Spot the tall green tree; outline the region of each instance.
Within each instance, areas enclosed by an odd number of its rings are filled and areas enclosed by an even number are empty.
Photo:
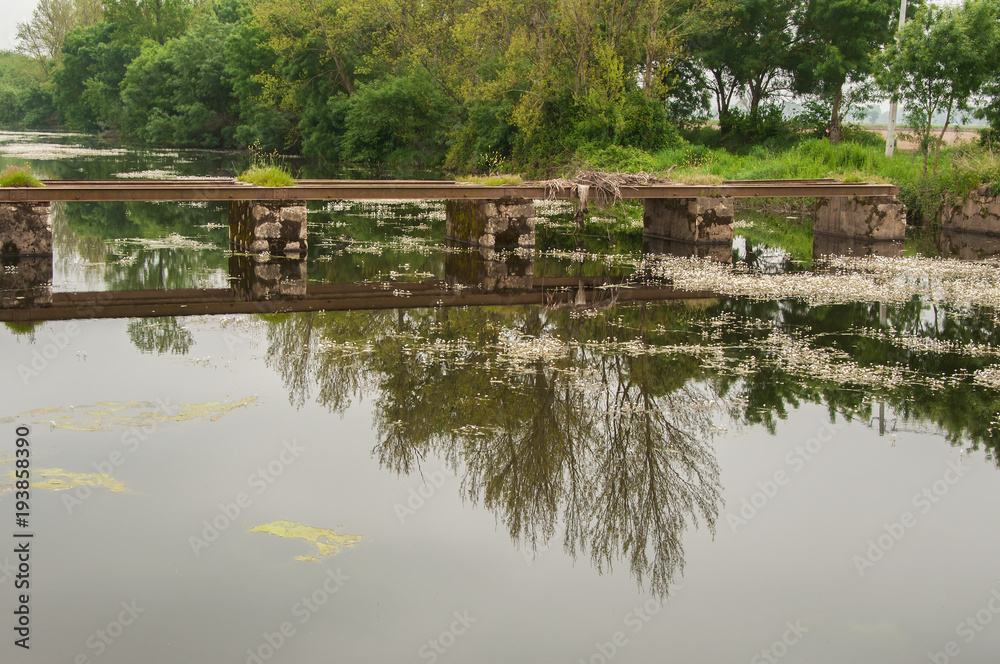
[[[232,83],[236,117],[235,140],[240,145],[259,144],[262,150],[269,152],[277,150],[286,151],[299,149],[297,104],[294,99],[285,95],[291,89],[284,82],[278,69],[281,57],[269,44],[270,34],[258,25],[248,3],[240,1],[227,6],[233,11],[226,17],[227,11],[217,9],[220,19],[234,24],[225,43],[226,71]]]
[[[51,85],[47,84],[46,72],[42,63],[23,54],[10,52],[0,52],[0,126],[26,126],[30,127],[51,126],[57,122],[58,113],[53,104],[53,93]]]
[[[135,45],[141,44],[143,40],[150,39],[162,45],[169,39],[179,37],[185,33],[195,13],[196,6],[194,0],[106,0],[105,14],[108,21],[115,29],[115,41]]]
[[[198,147],[219,147],[232,144],[232,85],[226,70],[224,43],[232,26],[220,22],[212,12],[200,16],[186,34],[163,45],[147,42],[138,57],[129,65],[121,85],[122,117],[121,129],[125,136],[153,144]]]
[[[890,45],[879,59],[880,69],[879,84],[886,92],[903,98],[908,122],[918,131],[924,156],[924,173],[927,172],[930,147],[934,143],[934,171],[936,173],[943,137],[955,113],[971,113],[970,104],[988,82],[996,79],[997,51],[1000,47],[1000,4],[995,0],[973,0],[960,7],[924,6],[900,31],[898,40]],[[944,124],[936,140],[932,138],[934,118],[942,113],[946,114]]]
[[[709,73],[709,86],[714,95],[721,120],[728,116],[735,100],[745,96],[751,116],[756,116],[759,106],[779,90],[790,85],[784,68],[788,65],[793,41],[792,11],[795,5],[794,0],[738,0],[724,13],[724,24],[718,29],[693,36],[692,43],[695,57]]]
[[[103,0],[39,0],[30,21],[17,24],[16,32],[19,50],[42,61],[59,59],[65,37],[76,27],[85,27],[95,24],[100,20],[103,7]]]
[[[105,20],[90,27],[78,28],[67,35],[63,45],[63,58],[51,75],[55,88],[55,103],[67,123],[72,127],[85,130],[105,130],[119,127],[121,111],[119,87],[128,66],[139,53],[138,46],[117,42],[113,38],[116,28]]]
[[[799,93],[817,93],[830,104],[829,137],[831,143],[839,143],[841,136],[841,125],[845,86],[852,82],[860,82],[870,75],[875,56],[894,35],[899,3],[895,0],[808,0],[795,11],[796,42],[791,63],[795,88]]]

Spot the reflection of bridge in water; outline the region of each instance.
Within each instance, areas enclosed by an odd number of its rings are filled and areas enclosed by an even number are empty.
[[[602,308],[621,302],[711,298],[713,293],[680,290],[667,286],[639,284],[620,277],[570,277],[542,278],[532,276],[533,262],[514,258],[507,262],[482,259],[478,253],[458,254],[446,263],[446,279],[438,280],[375,282],[336,284],[309,284],[305,259],[233,255],[229,260],[230,288],[69,292],[51,292],[51,258],[29,257],[18,259],[17,269],[0,276],[0,322],[22,322],[98,318],[135,318],[227,314],[246,314],[439,307],[537,305],[553,308]]]

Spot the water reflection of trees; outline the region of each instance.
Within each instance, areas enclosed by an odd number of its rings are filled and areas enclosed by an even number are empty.
[[[756,302],[744,299],[721,300],[719,309],[750,321],[766,321],[773,327],[795,330],[815,348],[841,352],[862,367],[895,367],[913,377],[903,385],[893,388],[845,389],[843,385],[813,377],[790,377],[778,367],[764,363],[745,378],[721,376],[721,390],[739,389],[748,401],[743,418],[749,423],[764,423],[772,432],[778,419],[785,418],[788,408],[803,403],[825,403],[831,412],[852,413],[870,419],[872,402],[877,399],[890,407],[906,426],[937,428],[952,444],[965,444],[975,449],[982,447],[1000,463],[997,451],[1000,441],[994,429],[1000,406],[998,391],[975,385],[968,376],[997,363],[1000,333],[994,311],[983,308],[969,310],[950,305],[928,304],[915,297],[903,303],[890,306],[862,302],[812,307],[800,300]],[[732,354],[745,359],[760,355],[760,350],[747,340],[760,341],[771,328],[745,330],[733,325],[722,332],[720,343],[745,346]]]
[[[998,347],[997,329],[991,313],[932,308],[916,300],[892,307],[863,303],[816,307],[797,300],[763,302],[729,299],[701,303],[635,304],[587,314],[533,307],[320,313],[268,317],[268,364],[281,375],[296,408],[312,399],[338,413],[362,395],[374,397],[375,455],[385,468],[410,474],[428,457],[442,458],[461,474],[464,494],[493,511],[513,540],[530,548],[548,545],[562,526],[562,544],[572,555],[585,555],[602,571],[623,560],[638,580],[663,593],[683,562],[682,537],[688,523],[703,522],[712,529],[719,504],[718,470],[710,443],[716,412],[737,424],[762,424],[771,429],[802,403],[826,404],[832,417],[870,418],[875,400],[888,404],[899,417],[940,428],[952,442],[985,447],[994,456],[997,444],[991,426],[1000,411],[1000,394],[972,383],[969,375],[996,362],[995,355],[959,352],[960,346]],[[776,332],[797,336],[808,348],[846,359],[861,370],[896,367],[919,379],[884,385],[856,385],[785,367],[766,340]],[[903,337],[929,343],[930,349],[902,341]]]
[[[374,386],[377,441],[374,453],[384,466],[404,474],[414,471],[429,454],[444,459],[463,475],[463,492],[495,513],[514,541],[533,548],[548,544],[562,524],[564,548],[573,555],[587,555],[599,570],[610,569],[615,562],[624,559],[638,581],[663,594],[683,561],[682,536],[688,524],[699,520],[713,529],[720,498],[717,465],[709,443],[713,433],[712,394],[707,387],[689,382],[691,368],[662,357],[613,354],[580,346],[533,344],[537,336],[517,338],[519,359],[506,362],[502,356],[510,332],[539,334],[570,319],[565,315],[555,324],[536,308],[525,308],[511,315],[485,309],[302,315],[272,321],[268,361],[284,378],[293,404],[300,405],[316,391],[316,400],[337,411],[347,406],[352,397]]]
[[[130,203],[113,202],[109,203],[61,203],[54,205],[52,214],[54,239],[64,260],[79,260],[83,262],[82,270],[88,281],[92,280],[108,290],[142,290],[200,288],[208,275],[218,275],[216,280],[221,280],[226,268],[227,257],[222,249],[228,247],[228,228],[205,228],[226,219],[219,206],[201,207],[178,204]],[[193,250],[189,248],[145,248],[134,238],[164,238],[172,234],[193,238],[219,250]],[[129,243],[114,242],[125,238]]]

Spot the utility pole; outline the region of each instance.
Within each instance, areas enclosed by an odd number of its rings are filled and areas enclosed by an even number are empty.
[[[888,157],[892,157],[895,145],[895,130],[897,111],[897,97],[893,95],[890,106],[890,114],[887,129],[887,134],[885,154]],[[898,30],[900,31],[905,23],[907,4],[907,0],[901,0],[900,16]]]

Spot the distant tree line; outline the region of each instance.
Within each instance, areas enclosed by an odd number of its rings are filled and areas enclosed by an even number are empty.
[[[406,164],[490,172],[503,164],[538,169],[589,147],[625,146],[654,151],[680,142],[678,130],[717,111],[722,135],[752,143],[786,121],[777,102],[793,97],[806,107],[817,130],[837,143],[848,108],[899,93],[908,117],[928,142],[934,113],[969,114],[975,108],[992,123],[1000,123],[1000,0],[972,0],[952,9],[914,3],[907,26],[897,36],[898,0],[344,0],[41,0],[31,21],[18,26],[19,53],[0,53],[0,123],[10,126],[57,126],[116,133],[128,141],[165,146],[230,147],[251,145],[351,162]]]

